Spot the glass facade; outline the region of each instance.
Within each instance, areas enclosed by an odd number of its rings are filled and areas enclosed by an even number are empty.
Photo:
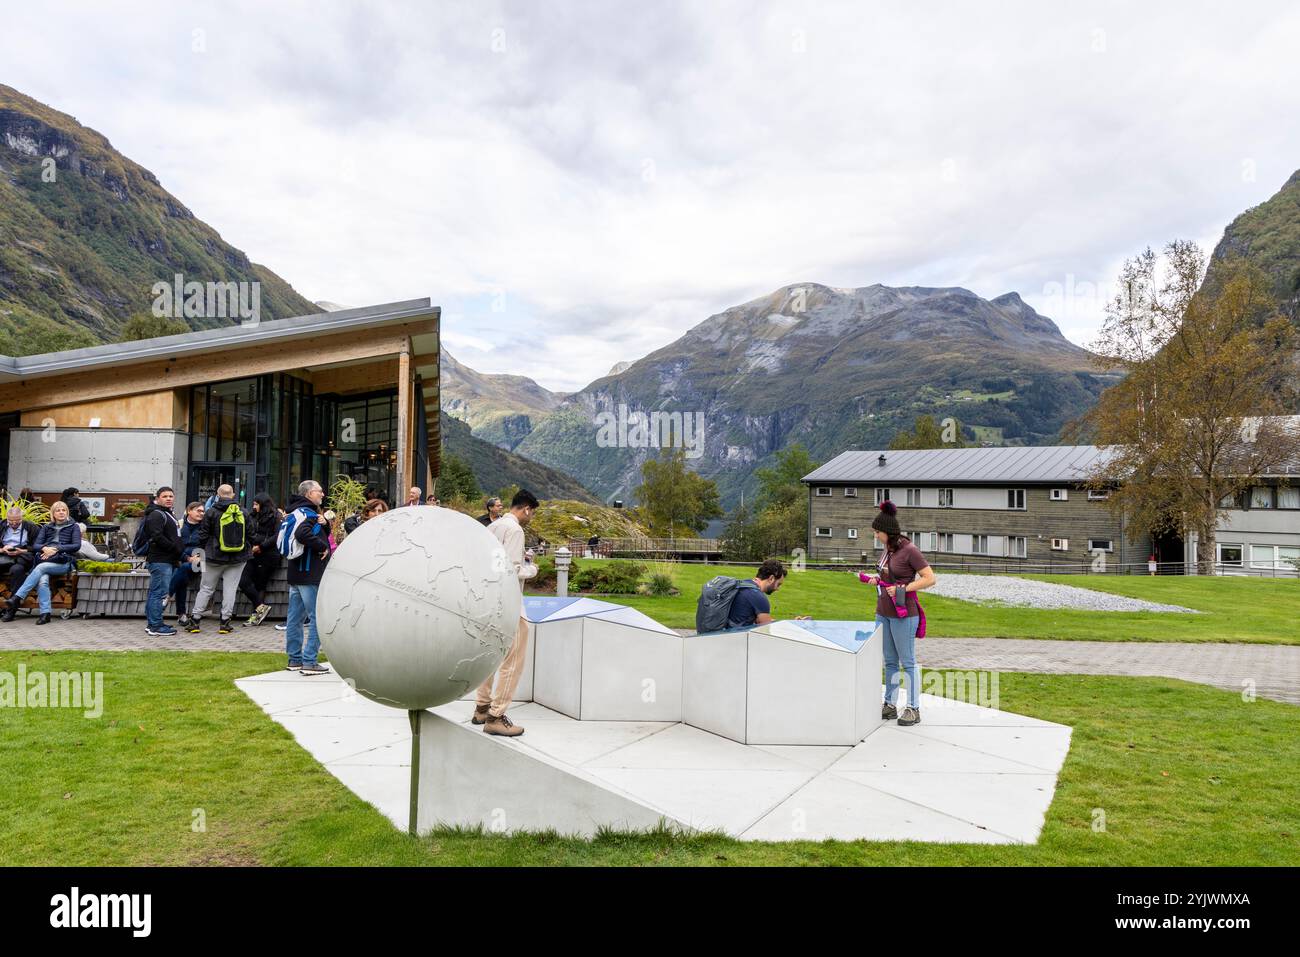
[[[316,395],[310,381],[283,372],[192,387],[190,409],[190,464],[188,500],[203,501],[220,482],[230,482],[247,505],[256,493],[267,492],[282,508],[303,479],[314,478],[327,488],[341,473],[383,488],[396,499],[396,388],[356,396]]]

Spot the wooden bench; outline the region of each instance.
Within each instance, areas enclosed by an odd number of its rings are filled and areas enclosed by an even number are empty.
[[[75,613],[77,592],[77,573],[75,567],[69,574],[50,578],[51,612],[61,612],[60,618],[68,619]],[[37,589],[34,588],[19,607],[23,610],[34,611],[39,609]],[[0,600],[6,600],[11,596],[7,581],[0,581]]]

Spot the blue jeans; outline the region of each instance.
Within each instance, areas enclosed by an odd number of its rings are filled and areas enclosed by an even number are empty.
[[[39,610],[41,614],[49,614],[51,610],[51,594],[49,586],[49,578],[68,574],[72,567],[71,563],[50,562],[39,562],[31,571],[13,597],[20,603],[29,595],[33,588],[37,589]]]
[[[900,619],[876,615],[875,622],[882,630],[886,685],[885,692],[885,703],[893,704],[897,695],[901,671],[906,671],[907,679],[908,705],[919,709],[920,679],[920,669],[916,659],[916,635],[920,619],[918,615]]]
[[[156,631],[164,627],[163,612],[172,577],[176,568],[175,564],[168,562],[152,562],[147,564],[150,580],[146,603],[146,619],[148,629]]]
[[[320,641],[317,627],[316,604],[318,585],[290,585],[288,609],[286,624],[286,650],[290,664],[309,666],[316,664]],[[305,645],[303,635],[304,619],[310,616],[310,622],[307,627],[307,637]]]

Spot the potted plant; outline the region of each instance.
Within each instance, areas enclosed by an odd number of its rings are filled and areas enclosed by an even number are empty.
[[[136,501],[127,501],[118,503],[114,517],[115,521],[119,524],[121,532],[125,535],[128,542],[133,540],[141,522],[146,508],[144,503]]]

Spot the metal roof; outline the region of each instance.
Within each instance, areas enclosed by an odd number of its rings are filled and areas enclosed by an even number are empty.
[[[846,451],[802,478],[804,482],[881,484],[943,482],[953,484],[965,484],[999,482],[1039,483],[1084,481],[1093,468],[1110,457],[1104,449],[1094,446],[1028,446],[1024,447],[992,447],[919,450]],[[879,465],[881,455],[885,457],[885,465]]]
[[[300,316],[245,325],[239,324],[126,343],[114,343],[60,352],[20,357],[0,356],[0,383],[37,378],[69,371],[86,371],[155,358],[166,358],[259,345],[305,334],[327,334],[354,329],[368,329],[425,316],[439,317],[441,309],[431,306],[430,298],[425,298]]]

